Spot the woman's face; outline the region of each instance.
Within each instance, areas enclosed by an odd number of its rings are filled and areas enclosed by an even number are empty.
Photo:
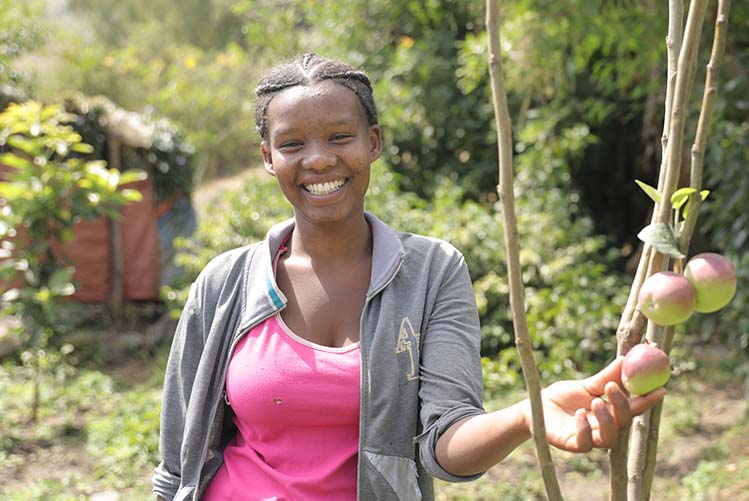
[[[381,133],[378,125],[369,125],[363,107],[354,92],[329,80],[309,86],[295,86],[282,91],[271,100],[267,110],[268,136],[262,147],[266,170],[277,178],[282,191],[294,208],[297,223],[327,224],[361,217],[369,182],[370,164],[379,157],[381,150]]]

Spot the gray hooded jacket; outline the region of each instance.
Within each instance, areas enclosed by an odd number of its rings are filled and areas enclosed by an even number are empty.
[[[360,340],[361,364],[361,401],[358,470],[358,500],[433,500],[432,476],[451,481],[467,481],[479,476],[457,477],[444,470],[435,459],[436,441],[455,421],[483,413],[479,323],[471,281],[462,255],[450,244],[437,239],[396,232],[370,213],[365,214],[374,235],[371,279],[361,318]],[[272,261],[285,235],[294,227],[293,219],[272,227],[264,241],[224,253],[211,261],[195,281],[179,321],[166,370],[161,417],[160,448],[162,459],[153,476],[154,492],[168,500],[199,499],[222,463],[222,449],[236,431],[223,391],[229,358],[238,340],[251,328],[284,308],[286,299],[274,280]]]

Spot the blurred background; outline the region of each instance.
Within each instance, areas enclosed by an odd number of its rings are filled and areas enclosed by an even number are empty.
[[[256,79],[270,66],[306,51],[343,59],[367,71],[373,84],[385,141],[383,158],[376,163],[366,207],[395,228],[448,239],[466,254],[481,316],[487,408],[494,408],[523,397],[523,382],[512,329],[501,222],[496,194],[497,147],[488,71],[483,2],[472,0],[352,0],[345,2],[302,0],[0,0],[0,111],[31,100],[67,113],[70,126],[91,149],[81,148],[80,160],[106,161],[108,168],[148,174],[108,182],[139,190],[143,199],[97,215],[84,211],[62,249],[50,244],[49,262],[70,266],[75,293],[61,286],[42,298],[37,289],[24,304],[40,315],[38,336],[21,320],[23,295],[5,294],[0,333],[0,470],[2,499],[150,499],[150,471],[157,462],[159,392],[174,321],[198,272],[216,253],[261,239],[270,225],[292,214],[273,179],[262,172],[259,142],[252,119]],[[516,196],[529,327],[544,383],[593,372],[616,355],[615,331],[642,248],[636,234],[649,222],[652,203],[634,181],[657,185],[666,81],[667,3],[658,1],[525,0],[502,3],[502,47],[515,150]],[[749,427],[746,408],[749,361],[749,4],[734,2],[705,159],[703,186],[711,192],[701,209],[689,254],[712,250],[730,257],[738,269],[738,292],[730,305],[717,313],[696,315],[677,329],[672,358],[674,373],[663,417],[658,475],[654,499],[749,499]],[[524,447],[476,483],[438,486],[440,499],[536,499],[544,495],[531,448]],[[608,463],[603,453],[577,457],[557,453],[563,490],[570,499],[588,498],[597,488],[606,498]],[[692,146],[712,40],[717,2],[709,3],[687,121],[684,152]],[[2,210],[4,238],[18,222]],[[48,206],[49,217],[62,221],[59,203]],[[14,144],[3,133],[0,152],[13,151]],[[688,153],[680,186],[688,186]],[[113,235],[122,235],[118,250],[110,251]],[[14,207],[13,197],[6,192],[1,205]]]

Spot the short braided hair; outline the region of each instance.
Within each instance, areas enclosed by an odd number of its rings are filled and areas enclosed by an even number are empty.
[[[263,139],[267,141],[268,129],[267,109],[272,99],[281,91],[294,86],[305,86],[329,80],[348,88],[356,95],[362,105],[370,125],[378,124],[378,118],[370,81],[365,73],[340,60],[323,58],[313,53],[308,53],[293,60],[282,63],[270,69],[260,80],[255,91],[257,97],[254,116],[257,132]]]

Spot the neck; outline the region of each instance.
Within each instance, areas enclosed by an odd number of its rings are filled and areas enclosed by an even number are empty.
[[[353,218],[351,220],[328,225],[311,224],[308,222],[297,219],[294,231],[289,242],[290,255],[300,257],[307,257],[313,261],[320,259],[334,259],[341,260],[366,258],[371,257],[372,249],[371,235],[367,222],[362,213],[361,217]]]

